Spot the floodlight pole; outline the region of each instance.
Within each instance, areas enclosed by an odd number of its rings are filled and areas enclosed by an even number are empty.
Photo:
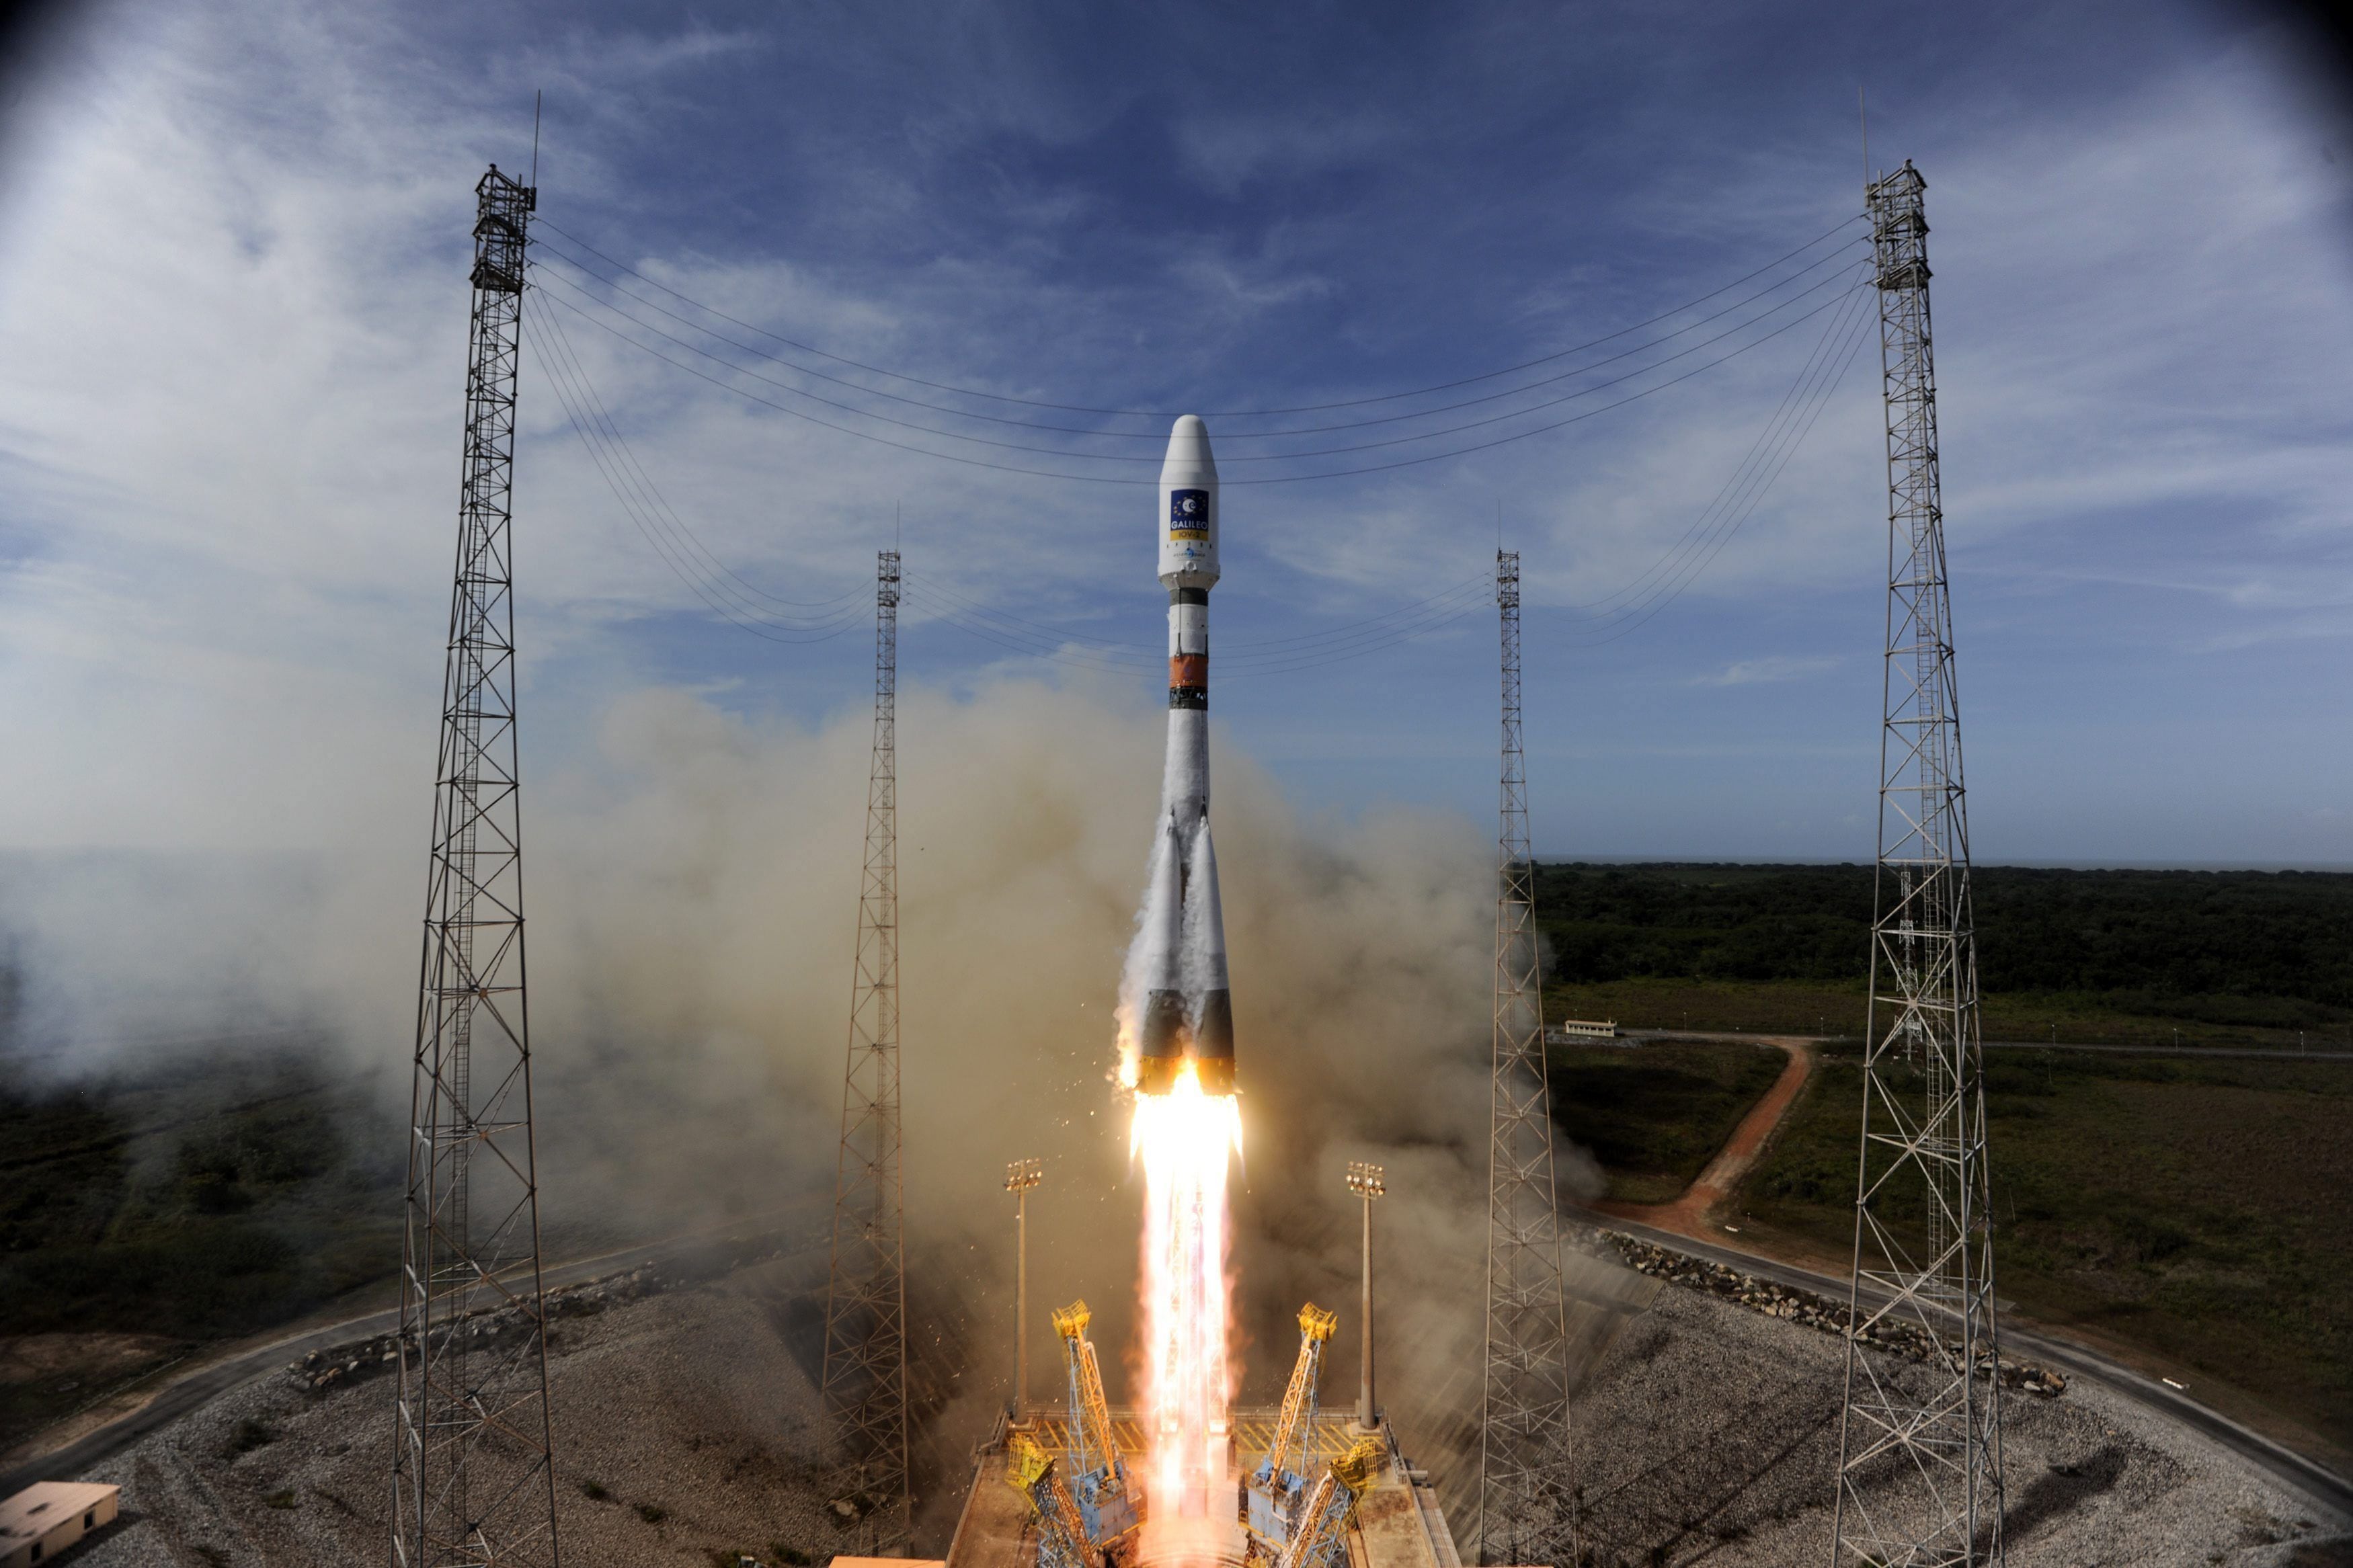
[[[1354,1161],[1349,1163],[1346,1180],[1349,1190],[1362,1199],[1362,1373],[1358,1417],[1358,1428],[1369,1433],[1377,1427],[1375,1386],[1373,1263],[1371,1216],[1373,1201],[1385,1194],[1383,1166]]]
[[[1026,1248],[1026,1194],[1042,1181],[1042,1164],[1038,1159],[1024,1159],[1008,1163],[1005,1187],[1017,1197],[1016,1370],[1010,1418],[1017,1426],[1026,1422],[1026,1398],[1029,1380]]]

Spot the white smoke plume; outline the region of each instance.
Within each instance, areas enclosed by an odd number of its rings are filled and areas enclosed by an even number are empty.
[[[596,767],[526,782],[526,889],[543,1215],[554,1237],[646,1237],[796,1205],[819,1215],[832,1191],[871,731],[862,709],[810,731],[731,716],[691,694],[652,689],[616,700],[605,717]],[[1009,1159],[1042,1157],[1046,1184],[1030,1197],[1033,1398],[1059,1397],[1049,1308],[1084,1295],[1117,1402],[1127,1398],[1139,1213],[1115,1069],[1120,977],[1153,838],[1163,713],[1103,689],[1003,679],[965,698],[914,687],[899,700],[900,845],[907,1206],[917,1299],[954,1306],[965,1364],[947,1420],[969,1423],[1004,1400],[1011,1358]],[[1247,1154],[1234,1191],[1243,1404],[1277,1396],[1296,1340],[1289,1320],[1307,1298],[1341,1312],[1325,1401],[1353,1398],[1358,1224],[1341,1176],[1349,1158],[1382,1161],[1391,1194],[1377,1211],[1386,1403],[1406,1425],[1476,1406],[1482,1307],[1493,849],[1481,824],[1403,809],[1345,821],[1304,818],[1221,736],[1217,805]],[[417,843],[375,847],[345,866],[190,879],[173,899],[120,879],[111,902],[143,905],[128,946],[109,941],[108,888],[48,867],[0,886],[26,988],[20,1053],[39,1041],[313,1023],[381,1085],[389,1141],[405,1108],[427,801],[417,801]],[[105,1006],[157,975],[226,988],[195,1016]],[[49,1053],[46,1073],[89,1069],[100,1058]]]

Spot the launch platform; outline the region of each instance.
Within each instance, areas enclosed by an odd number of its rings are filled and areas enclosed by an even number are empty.
[[[1064,1415],[1038,1413],[1017,1427],[1002,1416],[989,1439],[977,1448],[973,1479],[946,1558],[945,1568],[1039,1568],[1041,1521],[1028,1495],[1013,1484],[1011,1439],[1018,1433],[1055,1456],[1070,1456],[1075,1448],[1071,1421]],[[1462,1568],[1430,1479],[1406,1458],[1386,1422],[1376,1434],[1382,1453],[1347,1526],[1345,1568]],[[1240,1483],[1266,1457],[1282,1414],[1276,1407],[1234,1408],[1229,1416],[1235,1488],[1219,1521],[1225,1547],[1214,1554],[1220,1568],[1239,1568],[1245,1561],[1247,1539],[1231,1500],[1238,1498]],[[1312,1420],[1315,1449],[1326,1458],[1344,1452],[1364,1436],[1351,1412],[1316,1413]],[[1145,1436],[1133,1409],[1113,1409],[1112,1427],[1124,1458],[1142,1463]],[[1148,1552],[1137,1559],[1138,1568],[1155,1568]]]

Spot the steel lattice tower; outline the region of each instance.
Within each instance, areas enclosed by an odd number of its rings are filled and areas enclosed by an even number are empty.
[[[875,704],[865,849],[838,1173],[827,1319],[823,1403],[839,1451],[839,1495],[860,1500],[871,1555],[903,1555],[913,1532],[909,1470],[907,1350],[903,1247],[895,806],[895,649],[901,584],[900,553],[878,552]]]
[[[1533,872],[1522,745],[1519,556],[1498,552],[1496,584],[1501,623],[1502,689],[1501,824],[1493,1005],[1490,1214],[1478,1553],[1482,1563],[1573,1563],[1577,1545],[1567,1478],[1570,1438],[1563,1281],[1533,898]]]
[[[1858,1336],[1883,1320],[1917,1325],[1946,1351],[1927,1367],[1869,1354],[1849,1341],[1833,1563],[1931,1565],[2000,1563],[2003,1560],[2000,1405],[1980,1034],[1961,753],[1940,492],[1922,175],[1909,163],[1867,186],[1881,310],[1890,510],[1889,580],[1875,910],[1856,1218],[1852,1310]]]
[[[536,194],[492,167],[479,184],[459,529],[449,626],[415,1051],[392,1506],[393,1562],[410,1567],[555,1564],[557,1555],[542,1298],[522,902],[510,510],[520,321],[528,221]]]

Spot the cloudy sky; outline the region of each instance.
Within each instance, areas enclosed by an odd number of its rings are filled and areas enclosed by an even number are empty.
[[[1114,708],[1158,704],[1149,482],[1170,414],[1207,413],[1230,483],[1217,622],[1222,743],[1255,760],[1308,818],[1403,802],[1485,820],[1494,799],[1494,616],[1481,588],[1500,539],[1525,555],[1528,763],[1541,852],[1769,858],[1869,857],[1886,539],[1875,348],[1852,283],[1864,88],[1874,163],[1915,160],[1927,178],[1954,603],[1977,853],[1983,859],[2353,862],[2349,399],[2353,342],[2353,142],[2293,23],[2212,5],[1082,5],[320,6],[229,0],[69,8],[12,47],[0,178],[0,847],[311,847],[396,827],[422,843],[454,518],[473,184],[487,163],[526,171],[543,91],[535,335],[523,363],[516,499],[529,777],[587,798],[600,787],[600,726],[629,693],[671,689],[779,733],[858,714],[870,699],[871,554],[899,537],[910,572],[902,679],[952,699],[1024,669]],[[910,791],[954,790],[955,764],[906,736]],[[585,443],[566,400],[610,423],[605,445]]]

